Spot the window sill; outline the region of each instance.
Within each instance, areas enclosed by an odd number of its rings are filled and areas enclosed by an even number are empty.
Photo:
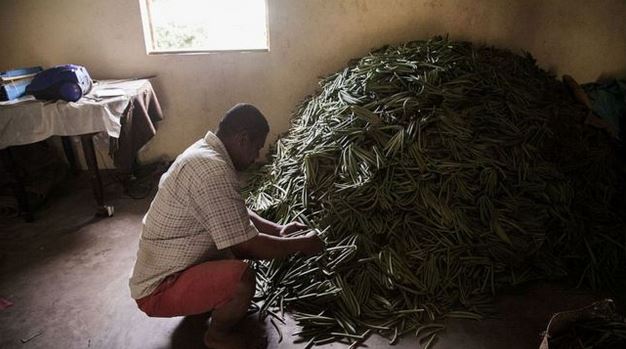
[[[238,49],[216,50],[178,50],[156,51],[148,51],[147,55],[151,56],[164,55],[211,55],[215,54],[236,53],[259,53],[270,52],[269,48],[265,48],[263,49]]]

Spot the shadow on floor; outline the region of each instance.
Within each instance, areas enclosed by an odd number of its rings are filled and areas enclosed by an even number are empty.
[[[210,315],[209,313],[185,317],[174,330],[171,337],[171,343],[169,348],[174,349],[182,348],[189,349],[205,349],[203,342],[204,334],[207,328],[207,322]],[[265,324],[259,321],[257,314],[245,318],[238,327],[237,331],[249,341],[256,341],[267,342],[267,329]]]

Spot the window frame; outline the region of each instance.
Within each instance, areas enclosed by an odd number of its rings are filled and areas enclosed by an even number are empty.
[[[155,40],[154,29],[152,23],[151,4],[153,0],[138,0],[140,5],[140,11],[143,30],[144,43],[147,55],[196,55],[207,54],[230,53],[263,52],[270,52],[270,44],[269,11],[268,0],[262,0],[265,7],[266,48],[259,48],[223,49],[191,49],[187,50],[183,49],[174,49],[170,50],[164,49],[157,49]],[[227,0],[219,0],[222,1],[229,1]]]

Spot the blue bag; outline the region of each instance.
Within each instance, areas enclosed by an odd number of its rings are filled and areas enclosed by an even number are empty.
[[[27,86],[26,92],[33,95],[38,99],[51,100],[56,100],[60,99],[73,102],[77,101],[91,90],[92,86],[92,81],[87,71],[83,66],[68,64],[54,67],[43,71],[36,75],[31,84]]]

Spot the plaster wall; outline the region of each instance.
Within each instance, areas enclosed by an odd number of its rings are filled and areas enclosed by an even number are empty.
[[[580,82],[592,81],[603,75],[625,75],[626,71],[626,2],[622,0],[301,0],[269,0],[270,51],[250,53],[233,52],[196,55],[146,55],[138,0],[1,0],[0,8],[0,70],[23,66],[71,63],[85,65],[95,79],[158,75],[154,83],[166,116],[155,139],[145,148],[141,157],[146,160],[164,155],[171,158],[215,126],[223,112],[236,103],[244,101],[257,105],[267,116],[272,130],[269,139],[273,141],[278,134],[287,130],[291,113],[302,99],[316,90],[318,77],[340,70],[350,58],[358,57],[379,46],[448,33],[452,39],[470,40],[533,53],[541,66],[558,74],[571,74]]]

